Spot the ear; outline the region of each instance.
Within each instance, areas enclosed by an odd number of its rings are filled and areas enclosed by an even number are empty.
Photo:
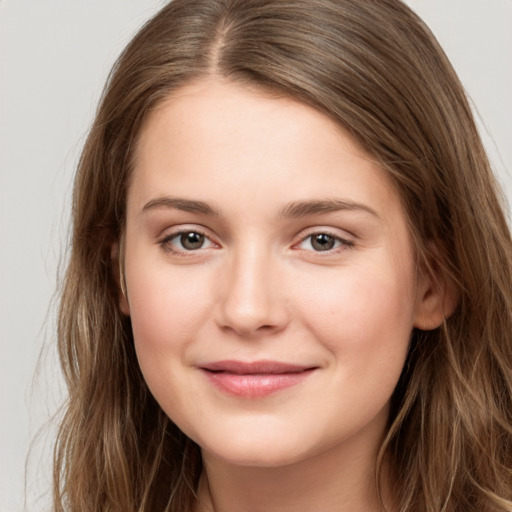
[[[122,263],[120,257],[119,242],[113,242],[111,249],[111,258],[113,275],[117,286],[118,297],[119,307],[121,311],[124,315],[129,316],[130,314],[130,309],[128,300],[126,294],[126,288],[124,279],[124,275]]]
[[[438,263],[438,250],[434,247],[430,247],[432,257],[429,265],[424,265],[429,268],[421,269],[417,280],[415,312],[414,319],[414,327],[423,330],[432,330],[437,328],[448,318],[452,315],[457,306],[459,298],[459,292],[453,280],[443,272],[442,272]]]

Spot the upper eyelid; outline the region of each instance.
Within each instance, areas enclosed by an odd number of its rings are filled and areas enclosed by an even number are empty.
[[[306,230],[304,230],[298,234],[293,243],[289,246],[291,250],[303,251],[314,254],[315,258],[318,257],[324,258],[338,254],[341,251],[354,248],[356,245],[355,235],[353,235],[344,230],[341,230],[349,236],[345,236],[334,231],[340,231],[340,228],[312,227]],[[338,247],[334,247],[324,251],[317,251],[310,249],[301,248],[300,245],[313,236],[318,234],[325,234],[334,238],[339,243]]]
[[[325,232],[326,233],[313,233],[306,236],[300,239],[291,246],[293,247],[298,246],[315,235],[318,234],[325,234],[332,237],[334,239],[342,245],[349,246],[353,246],[354,242],[345,238],[338,236]]]
[[[220,244],[217,240],[217,238],[211,235],[209,230],[201,226],[195,225],[191,226],[183,225],[181,226],[167,227],[164,229],[157,235],[155,240],[157,244],[162,246],[179,237],[184,234],[191,233],[195,233],[199,234],[203,236],[210,241],[210,243],[214,245],[219,246]]]
[[[168,226],[160,231],[156,238],[161,239],[165,239],[172,238],[181,234],[193,232],[201,234],[210,239],[214,238],[211,233],[211,231],[204,227],[200,225],[188,225],[184,224],[186,225],[172,226],[173,227]]]
[[[295,237],[296,243],[302,241],[311,236],[317,234],[326,234],[342,241],[350,242],[354,242],[356,238],[356,235],[346,230],[340,228],[315,226],[316,227],[307,228],[303,230]]]
[[[204,231],[196,230],[190,230],[186,229],[186,230],[175,231],[164,236],[163,237],[162,241],[171,240],[177,238],[182,235],[185,234],[192,233],[196,233],[203,236],[209,240],[213,243],[214,243],[210,236],[203,232]]]

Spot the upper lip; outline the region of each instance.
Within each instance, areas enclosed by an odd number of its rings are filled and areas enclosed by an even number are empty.
[[[232,360],[222,360],[199,365],[200,368],[206,370],[214,372],[223,372],[243,375],[246,374],[273,374],[296,373],[314,369],[316,366],[289,363],[267,360],[261,360],[248,362]]]

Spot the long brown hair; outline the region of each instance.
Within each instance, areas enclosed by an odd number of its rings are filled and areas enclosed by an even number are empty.
[[[270,89],[313,106],[341,124],[391,176],[403,202],[420,262],[455,285],[459,296],[458,309],[438,330],[413,333],[408,359],[392,400],[392,412],[380,459],[390,460],[396,479],[395,497],[400,511],[451,512],[512,511],[512,301],[511,240],[493,176],[460,82],[429,29],[400,0],[174,0],[142,28],[121,56],[111,74],[79,164],[73,196],[73,232],[70,258],[62,293],[58,332],[60,358],[69,390],[69,399],[55,449],[54,490],[55,511],[185,511],[191,509],[201,466],[199,448],[174,426],[151,396],[138,368],[129,320],[120,313],[117,259],[112,249],[123,233],[126,195],[138,133],[149,112],[178,88],[200,77],[216,76],[238,83]]]

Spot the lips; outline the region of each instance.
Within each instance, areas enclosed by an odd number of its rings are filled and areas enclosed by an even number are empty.
[[[212,384],[220,391],[227,394],[245,398],[261,398],[296,385],[308,378],[318,367],[312,366],[291,364],[275,361],[256,361],[252,362],[232,361],[218,361],[201,365],[200,369]]]

